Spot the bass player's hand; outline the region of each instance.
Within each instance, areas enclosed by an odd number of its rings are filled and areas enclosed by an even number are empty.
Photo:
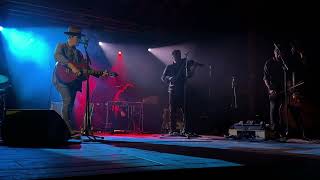
[[[278,93],[274,90],[269,90],[269,94],[270,96],[274,96]]]

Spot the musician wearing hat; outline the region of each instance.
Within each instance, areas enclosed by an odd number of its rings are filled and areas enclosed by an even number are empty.
[[[70,26],[67,32],[63,32],[67,35],[67,41],[64,43],[58,43],[55,50],[54,54],[54,58],[56,62],[55,69],[53,75],[53,83],[60,94],[62,98],[63,102],[62,114],[63,118],[66,122],[72,135],[79,133],[76,129],[75,124],[72,117],[72,112],[77,91],[81,91],[82,83],[83,80],[73,77],[79,77],[83,73],[81,69],[76,65],[82,64],[86,64],[86,60],[83,56],[81,52],[75,47],[80,43],[81,37],[85,36],[81,31],[79,27],[74,26]],[[104,72],[96,76],[105,76],[108,74]],[[72,79],[72,81],[69,80]]]

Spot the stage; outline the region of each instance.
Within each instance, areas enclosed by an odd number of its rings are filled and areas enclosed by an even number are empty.
[[[266,141],[256,142],[245,140],[234,140],[216,136],[203,136],[195,138],[173,137],[164,136],[157,134],[97,134],[105,138],[98,142],[88,142],[77,140],[71,140],[69,145],[61,147],[9,147],[3,144],[0,147],[0,179],[19,179],[76,178],[86,177],[95,178],[128,176],[131,177],[148,178],[156,176],[161,177],[180,177],[184,175],[191,177],[196,177],[208,175],[211,177],[239,177],[252,179],[256,179],[260,177],[282,177],[295,178],[320,177],[320,175],[317,171],[320,166],[320,143],[316,141],[289,140],[287,143],[272,141]],[[81,137],[84,140],[88,137]]]

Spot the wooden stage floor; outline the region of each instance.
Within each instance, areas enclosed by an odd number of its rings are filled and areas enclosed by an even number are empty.
[[[0,179],[44,179],[51,178],[63,179],[61,178],[73,179],[86,177],[95,178],[119,177],[125,175],[131,177],[135,176],[148,179],[155,176],[174,177],[178,178],[184,175],[191,177],[207,176],[218,177],[244,177],[251,179],[257,179],[256,174],[265,177],[277,177],[282,176],[295,178],[320,177],[320,143],[316,141],[312,141],[292,140],[285,143],[281,142],[269,141],[256,142],[225,139],[224,137],[210,136],[203,136],[195,138],[173,137],[162,136],[158,134],[121,134],[117,135],[105,134],[97,134],[104,137],[104,140],[97,142],[88,142],[77,140],[72,140],[67,146],[59,147],[9,147],[3,144],[0,145]],[[84,140],[88,137],[81,137]]]

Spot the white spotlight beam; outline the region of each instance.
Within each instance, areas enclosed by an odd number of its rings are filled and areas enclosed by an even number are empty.
[[[171,64],[173,61],[172,55],[171,54],[173,50],[177,49],[181,50],[182,59],[183,57],[184,59],[187,52],[188,54],[188,58],[193,58],[193,53],[195,49],[195,45],[194,45],[190,43],[186,43],[184,44],[180,44],[169,46],[160,47],[151,49],[149,47],[148,51],[158,58],[158,59],[166,65]],[[149,49],[151,50],[150,52]]]

